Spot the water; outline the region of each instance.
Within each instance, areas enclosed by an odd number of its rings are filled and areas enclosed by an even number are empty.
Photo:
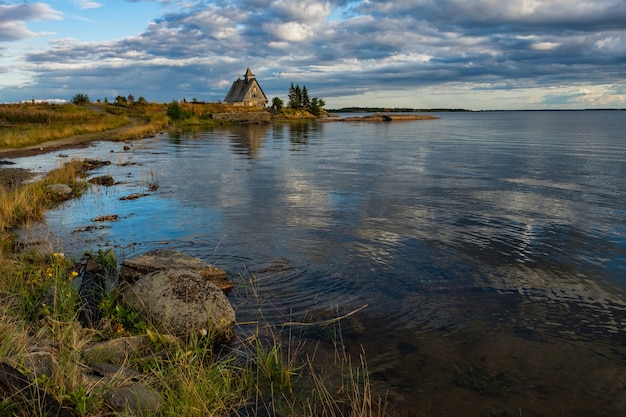
[[[502,415],[620,415],[626,411],[626,215],[626,122],[622,112],[588,111],[584,112],[524,112],[440,113],[440,120],[384,123],[322,123],[236,127],[162,135],[136,143],[126,152],[122,144],[96,143],[93,147],[65,152],[68,156],[85,156],[112,161],[93,175],[112,174],[120,184],[110,188],[94,187],[89,193],[47,213],[45,231],[77,258],[87,248],[114,247],[121,259],[162,247],[174,248],[214,263],[249,287],[232,295],[239,321],[262,319],[278,324],[288,321],[322,321],[367,306],[341,323],[347,349],[356,355],[364,348],[375,388],[387,392],[391,404],[410,415],[465,416]],[[489,396],[458,385],[459,374],[476,365],[508,376],[516,387],[510,392]],[[318,355],[332,354],[324,328],[305,329],[302,337],[319,344]],[[18,159],[18,166],[47,169],[60,161],[45,157]],[[119,222],[96,223],[94,217],[118,213]],[[122,201],[119,197],[137,192],[149,194],[141,199]],[[150,183],[160,187],[148,192]]]

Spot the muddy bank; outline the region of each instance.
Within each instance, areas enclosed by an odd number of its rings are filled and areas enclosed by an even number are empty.
[[[5,190],[10,190],[15,188],[32,178],[34,175],[31,171],[21,168],[11,168],[11,163],[8,161],[0,160],[0,191]]]

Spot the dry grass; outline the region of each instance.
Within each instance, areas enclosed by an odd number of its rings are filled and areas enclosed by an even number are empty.
[[[10,190],[6,190],[0,189],[0,233],[5,233],[13,227],[32,221],[41,219],[46,210],[59,200],[47,187],[51,184],[64,184],[69,185],[77,195],[86,185],[77,178],[82,172],[82,162],[74,160],[52,171],[41,181],[30,183],[16,189]]]
[[[165,355],[163,345],[155,342],[152,359],[136,358],[124,364],[140,372],[143,381],[157,388],[162,395],[163,403],[159,416],[196,416],[259,415],[353,417],[385,416],[384,400],[376,399],[371,387],[363,354],[355,365],[348,354],[338,347],[343,346],[341,339],[336,342],[335,362],[321,367],[314,357],[292,333],[293,329],[307,324],[292,322],[276,328],[267,324],[257,325],[250,335],[242,338],[236,346],[220,347],[209,337],[190,337],[188,342],[169,346]],[[59,201],[46,187],[54,183],[68,184],[77,196],[85,185],[81,180],[82,161],[72,161],[55,170],[39,181],[9,190],[0,190],[0,336],[0,361],[19,369],[26,369],[34,346],[45,346],[54,356],[49,374],[34,378],[32,383],[66,405],[71,404],[79,416],[108,416],[100,397],[109,387],[92,388],[84,379],[85,359],[82,349],[95,340],[119,337],[112,329],[120,328],[122,315],[128,318],[132,313],[111,299],[101,326],[97,331],[85,329],[78,322],[79,298],[71,283],[72,276],[71,261],[54,252],[52,243],[47,254],[19,247],[10,231],[17,226],[42,219],[46,209]],[[0,415],[44,415],[44,409],[35,404],[30,412],[17,413],[9,408],[11,404],[0,400]],[[199,113],[227,110],[233,106],[184,103]],[[151,106],[149,118],[157,127],[168,121],[163,115],[164,106]],[[151,338],[156,332],[146,322],[131,331]],[[338,326],[347,316],[320,323],[325,326]],[[45,109],[37,114],[40,122],[55,112]],[[129,130],[129,134],[145,137],[145,126],[139,126],[137,131]],[[12,117],[18,121],[16,112]]]
[[[19,148],[44,142],[88,133],[101,132],[117,128],[132,123],[127,117],[114,116],[101,111],[93,111],[94,107],[87,107],[68,105],[31,104],[6,104],[0,106],[0,148]]]

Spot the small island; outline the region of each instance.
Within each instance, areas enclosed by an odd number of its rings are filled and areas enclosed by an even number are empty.
[[[371,115],[361,116],[353,116],[341,118],[335,117],[334,118],[318,119],[320,121],[334,121],[353,122],[357,121],[376,122],[403,121],[422,120],[426,120],[439,119],[438,116],[418,114],[392,114],[376,113]]]

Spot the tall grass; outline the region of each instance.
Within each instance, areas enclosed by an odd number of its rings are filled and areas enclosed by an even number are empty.
[[[364,356],[355,365],[344,349],[340,331],[333,332],[337,337],[332,364],[325,358],[317,360],[315,347],[310,347],[291,332],[303,323],[288,323],[277,328],[266,323],[254,324],[252,330],[242,330],[238,342],[222,346],[210,335],[189,337],[176,343],[163,343],[165,339],[148,323],[139,322],[139,318],[119,302],[114,292],[108,294],[101,306],[104,316],[97,329],[84,329],[79,323],[80,298],[71,281],[77,273],[68,260],[49,243],[49,251],[43,252],[23,247],[12,234],[13,227],[41,219],[46,210],[59,200],[48,188],[48,184],[63,183],[72,187],[77,196],[86,185],[80,178],[83,170],[81,161],[70,161],[36,182],[0,192],[0,361],[25,371],[33,359],[33,347],[37,346],[53,356],[46,375],[31,375],[33,384],[62,403],[71,405],[78,416],[108,416],[101,396],[121,382],[115,379],[105,384],[86,380],[84,370],[89,367],[83,348],[97,341],[133,334],[150,340],[149,346],[139,354],[127,358],[124,365],[139,372],[141,382],[159,390],[163,400],[159,416],[208,416],[247,415],[355,417],[383,416],[387,413],[384,403],[373,392]],[[31,404],[26,410],[19,409],[10,401],[0,401],[0,415],[45,415],[42,404]],[[149,116],[157,125],[166,121],[161,107],[153,107]],[[104,256],[97,259],[110,267],[117,263]],[[37,116],[40,121],[55,111],[45,109]],[[340,326],[340,320],[330,320],[323,325]],[[16,113],[11,117],[27,117]]]
[[[58,201],[58,197],[48,189],[48,185],[57,183],[69,185],[74,191],[76,195],[80,194],[81,190],[86,187],[85,183],[79,180],[82,170],[82,162],[77,160],[73,160],[54,170],[47,174],[43,180],[27,184],[16,189],[6,190],[0,188],[0,234],[5,233],[11,228],[18,225],[24,224],[30,221],[41,219],[46,209],[50,207]]]
[[[100,111],[96,111],[92,108],[70,105],[32,104],[6,104],[0,106],[0,147],[9,148],[19,148],[44,142],[88,133],[101,132],[117,128],[132,123],[127,117],[116,116]]]
[[[169,122],[167,117],[162,111],[154,114],[144,115],[148,118],[146,122],[141,124],[133,124],[112,134],[109,139],[115,141],[137,140],[154,135],[167,127]]]

